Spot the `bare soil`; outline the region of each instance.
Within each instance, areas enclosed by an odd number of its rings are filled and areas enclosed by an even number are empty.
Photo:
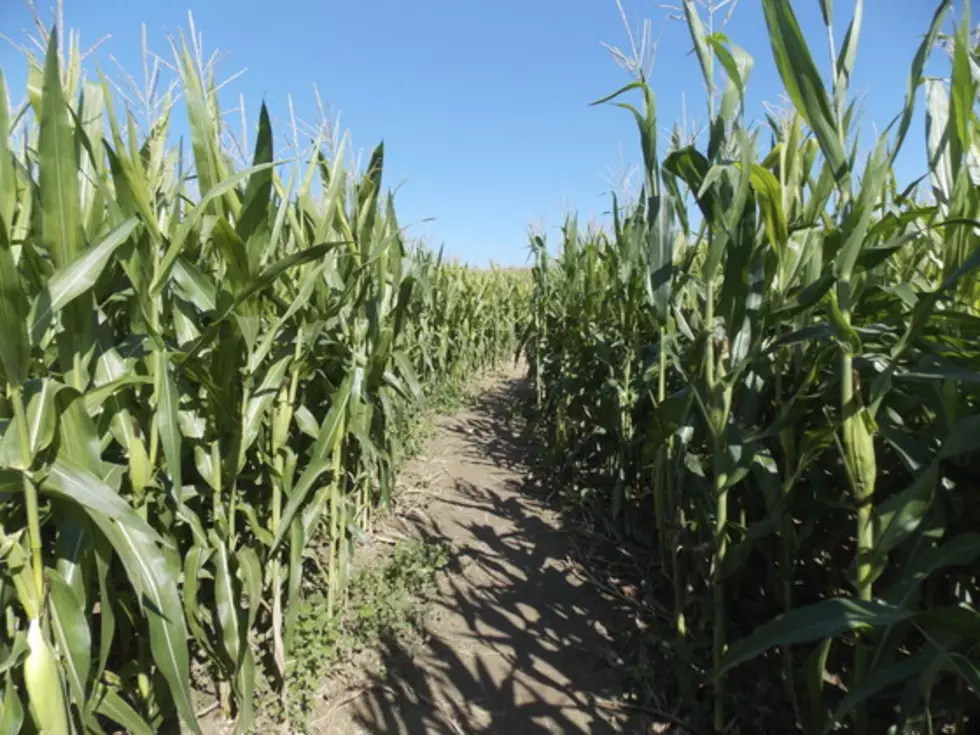
[[[323,735],[463,733],[505,733],[516,735],[543,733],[640,733],[661,731],[644,717],[615,703],[621,680],[609,631],[622,622],[608,619],[617,609],[598,589],[584,582],[580,567],[569,557],[573,546],[545,492],[532,481],[527,461],[530,444],[522,430],[520,415],[529,388],[522,369],[513,368],[489,380],[472,407],[451,418],[442,418],[424,453],[405,467],[399,517],[409,533],[452,543],[455,560],[438,575],[438,594],[428,615],[422,640],[412,643],[385,641],[369,673],[334,683],[312,723],[312,731]]]

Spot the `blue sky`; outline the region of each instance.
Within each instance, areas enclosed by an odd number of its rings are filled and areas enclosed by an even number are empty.
[[[187,10],[191,8],[207,49],[224,52],[220,68],[225,77],[245,67],[248,71],[226,89],[232,103],[243,93],[253,124],[263,98],[280,126],[286,119],[286,93],[293,93],[298,118],[314,118],[314,83],[366,155],[383,138],[386,146],[386,185],[397,186],[401,223],[413,225],[411,232],[469,262],[526,263],[528,225],[544,225],[552,240],[565,212],[575,208],[585,221],[608,210],[609,176],[639,156],[634,124],[627,112],[613,107],[589,108],[588,104],[630,80],[600,43],[626,47],[626,35],[614,0],[198,0],[66,0],[66,24],[81,31],[83,47],[110,33],[96,56],[110,74],[116,74],[109,52],[133,73],[140,71],[140,23],[146,22],[152,49],[169,53],[165,35],[187,27]],[[883,127],[901,108],[910,61],[935,9],[936,0],[866,0],[865,19],[853,90],[865,94],[865,140],[870,139],[872,121]],[[659,42],[652,80],[663,127],[680,118],[684,96],[689,116],[703,116],[704,88],[685,25],[668,19],[658,2],[623,0],[634,29],[647,17]],[[759,0],[741,0],[725,33],[755,57],[748,98],[749,114],[760,116],[762,100],[778,101],[781,86],[773,64]],[[793,0],[821,70],[829,67],[825,32],[816,0]],[[925,172],[922,117],[919,113],[898,167],[905,183]],[[0,30],[19,41],[32,22],[22,0],[0,0]],[[8,78],[15,104],[24,94],[23,62],[19,53],[0,41],[0,64]],[[836,0],[836,38],[840,44],[853,7],[851,0]],[[975,21],[980,14],[980,0],[957,0],[958,12],[970,1]],[[42,11],[55,0],[37,0]]]

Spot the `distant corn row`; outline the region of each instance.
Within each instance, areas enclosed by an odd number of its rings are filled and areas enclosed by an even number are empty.
[[[602,102],[634,89],[644,96],[640,109],[625,105],[638,121],[645,167],[644,189],[636,206],[615,208],[612,230],[583,232],[569,219],[559,253],[551,256],[543,237],[532,242],[537,258],[528,352],[536,387],[537,412],[556,482],[581,509],[655,545],[650,594],[675,627],[673,701],[696,729],[823,733],[844,725],[856,732],[973,732],[980,721],[980,614],[977,609],[980,542],[980,129],[977,115],[980,57],[966,16],[950,35],[942,34],[952,3],[941,1],[910,68],[905,105],[877,141],[858,142],[855,100],[848,93],[864,11],[860,0],[839,49],[829,33],[834,69],[826,87],[788,1],[762,0],[773,54],[793,109],[753,126],[743,103],[753,59],[724,35],[707,31],[692,0],[684,0],[686,23],[710,94],[705,134],[693,145],[677,130],[662,158],[653,93],[642,77]],[[916,186],[897,181],[893,166],[902,144],[925,146],[930,171]],[[925,97],[927,140],[906,140],[916,103]],[[945,80],[923,77],[926,59],[943,57],[942,44],[951,60]],[[831,3],[821,3],[824,19],[831,28]],[[664,683],[669,665],[653,672]]]
[[[382,194],[383,147],[377,147],[364,174],[344,170],[344,148],[328,152],[315,140],[312,153],[291,170],[275,160],[270,119],[263,106],[256,128],[252,166],[237,169],[224,146],[215,83],[185,46],[176,50],[194,161],[168,142],[169,112],[163,112],[143,135],[131,115],[120,122],[108,83],[83,82],[76,44],[62,61],[53,32],[45,59],[31,65],[27,106],[13,111],[0,74],[0,604],[0,732],[175,732],[177,723],[199,732],[191,690],[191,658],[203,663],[240,733],[250,728],[257,671],[281,686],[288,668],[308,545],[327,546],[330,606],[341,606],[352,535],[370,529],[372,514],[391,497],[400,447],[424,396],[514,354],[518,319],[527,309],[528,279],[510,271],[472,271],[406,245],[390,196]]]

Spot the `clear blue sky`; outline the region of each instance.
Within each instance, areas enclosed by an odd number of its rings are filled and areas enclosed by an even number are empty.
[[[629,81],[599,42],[626,47],[626,37],[614,0],[96,0],[66,0],[66,24],[81,30],[83,47],[105,34],[112,35],[97,55],[108,71],[115,74],[109,52],[135,74],[140,68],[139,24],[147,22],[151,48],[167,53],[166,34],[187,27],[187,9],[192,9],[207,50],[221,49],[225,76],[247,67],[247,72],[228,89],[233,98],[243,92],[253,121],[263,98],[280,124],[286,120],[286,94],[292,92],[299,118],[313,118],[315,82],[326,102],[339,111],[356,147],[368,150],[383,138],[387,147],[386,185],[402,184],[397,197],[403,225],[415,223],[412,232],[468,262],[525,263],[528,224],[544,224],[552,239],[565,211],[577,208],[583,220],[601,216],[608,206],[609,173],[638,158],[633,119],[615,107],[588,108],[588,103]],[[865,119],[869,138],[872,121],[884,126],[901,108],[910,61],[936,5],[936,0],[866,0],[865,19],[853,90],[866,94]],[[654,36],[660,38],[653,79],[663,126],[680,117],[683,92],[690,114],[703,109],[703,86],[686,27],[665,17],[657,2],[625,0],[624,5],[635,28],[644,17],[652,19]],[[726,33],[756,58],[748,98],[750,115],[761,114],[761,100],[777,101],[781,85],[775,72],[759,0],[741,0]],[[816,0],[793,0],[822,71],[829,67],[825,36]],[[907,182],[925,171],[922,118],[919,114],[900,163],[899,174]],[[0,31],[19,40],[32,21],[22,0],[0,0]],[[23,63],[19,53],[0,41],[0,64],[8,77],[15,103],[24,95]],[[842,39],[854,2],[836,0],[837,42]],[[959,14],[965,1],[972,3],[974,21],[980,16],[980,0],[957,0]],[[47,19],[54,0],[36,0]]]

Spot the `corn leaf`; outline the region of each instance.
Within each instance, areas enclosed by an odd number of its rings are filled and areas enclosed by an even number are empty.
[[[51,31],[45,59],[40,128],[38,141],[39,159],[39,187],[43,238],[56,266],[63,269],[75,261],[82,248],[81,228],[79,215],[78,166],[75,150],[73,130],[70,123],[68,105],[64,96],[58,58],[58,28]]]
[[[156,422],[164,452],[168,474],[170,478],[175,499],[179,506],[182,500],[183,482],[181,455],[182,437],[178,420],[179,404],[179,397],[171,371],[169,353],[161,352],[158,357]]]
[[[94,512],[91,517],[110,543],[125,567],[129,581],[140,597],[149,627],[151,649],[154,660],[168,684],[177,709],[184,724],[196,733],[200,732],[191,697],[189,685],[190,677],[187,643],[187,630],[179,593],[176,574],[170,569],[164,556],[157,547],[152,537],[128,525],[119,524]]]
[[[50,585],[51,617],[55,640],[67,663],[66,669],[70,693],[72,698],[80,710],[84,709],[87,698],[88,683],[91,664],[91,635],[83,604],[75,594],[71,586],[56,571],[48,570],[47,577]]]
[[[0,698],[0,732],[13,734],[21,732],[24,720],[24,712],[22,703],[10,673],[6,672],[4,676],[4,689],[3,694]]]
[[[147,723],[119,694],[117,690],[102,686],[102,692],[97,701],[95,711],[121,726],[132,735],[153,735],[157,731]]]
[[[4,233],[0,231],[0,334],[4,335],[0,343],[0,361],[8,382],[15,386],[21,385],[27,379],[30,355],[27,328],[27,300],[11,252],[4,239]]]
[[[158,540],[159,536],[136,512],[129,504],[102,480],[85,468],[62,456],[50,468],[41,485],[42,490],[53,497],[72,503],[101,518],[109,519],[137,530],[148,538]]]
[[[813,130],[833,175],[840,181],[847,172],[847,163],[842,141],[838,133],[838,126],[819,73],[815,65],[789,0],[763,0],[763,7],[775,61],[785,88],[796,108]]]
[[[76,259],[60,268],[52,275],[46,287],[33,305],[31,320],[31,332],[35,342],[39,342],[42,332],[47,326],[50,316],[58,312],[75,299],[90,290],[104,270],[112,254],[127,241],[139,224],[135,218],[130,218],[112,230],[99,242],[89,248]]]
[[[825,600],[781,614],[732,645],[726,654],[718,673],[722,673],[761,654],[772,647],[802,643],[827,638],[844,632],[861,628],[894,625],[910,618],[913,613],[884,604],[839,597]]]
[[[9,240],[11,231],[13,227],[13,219],[16,203],[17,187],[11,151],[8,144],[10,125],[8,92],[4,76],[0,69],[0,241]]]

